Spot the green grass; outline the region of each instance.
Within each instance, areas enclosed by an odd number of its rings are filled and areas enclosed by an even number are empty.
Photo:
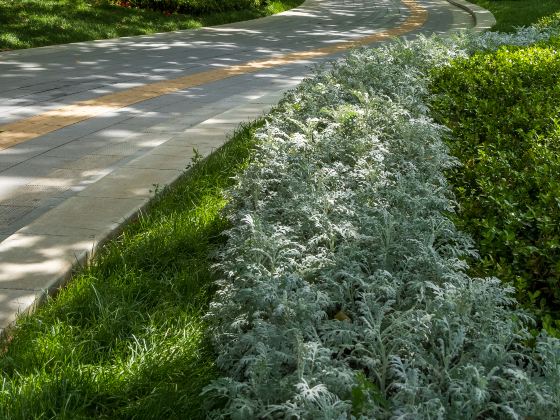
[[[481,6],[492,12],[496,19],[497,23],[491,30],[503,32],[513,32],[516,27],[527,26],[537,22],[541,18],[560,11],[560,0],[468,0],[471,2]]]
[[[159,12],[114,6],[94,0],[0,0],[0,50],[18,49],[99,39],[106,39],[127,36],[148,34],[209,26],[257,18],[281,12],[300,5],[303,0],[273,0],[266,7],[259,9],[234,11],[202,16],[193,16],[177,14],[167,16]]]
[[[216,374],[213,355],[205,338],[205,324],[202,318],[213,292],[212,254],[225,238],[220,234],[229,225],[220,212],[226,202],[222,191],[235,181],[231,178],[244,168],[254,144],[253,133],[259,122],[241,129],[228,144],[192,169],[174,187],[159,194],[147,214],[128,226],[120,237],[107,245],[91,265],[75,278],[69,285],[32,315],[21,319],[4,354],[0,356],[0,370],[3,380],[0,386],[0,419],[50,418],[77,419],[87,417],[164,419],[173,418],[192,419],[205,417],[199,393]]]

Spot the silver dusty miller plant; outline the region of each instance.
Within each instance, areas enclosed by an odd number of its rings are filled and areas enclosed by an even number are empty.
[[[426,38],[372,50],[358,50],[303,83],[287,96],[258,135],[260,143],[253,161],[230,194],[229,216],[234,225],[217,267],[224,274],[208,317],[218,353],[217,363],[226,375],[206,388],[210,417],[239,419],[258,418],[296,418],[319,419],[376,418],[420,419],[425,418],[557,418],[560,411],[560,341],[540,336],[532,347],[526,327],[531,317],[515,307],[512,291],[495,279],[474,279],[465,274],[464,256],[475,254],[469,238],[458,231],[446,215],[455,208],[443,172],[455,164],[441,140],[446,130],[430,121],[425,103],[428,70],[476,50],[497,48],[502,43],[527,44],[550,36],[542,31],[530,30],[506,37],[465,35],[451,39]]]

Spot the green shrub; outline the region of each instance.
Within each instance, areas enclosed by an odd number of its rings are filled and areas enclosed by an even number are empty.
[[[460,207],[457,220],[458,228],[471,233],[483,258],[473,264],[477,275],[486,276],[493,275],[516,286],[518,300],[538,311],[548,331],[553,331],[560,308],[560,59],[556,51],[560,45],[559,39],[527,47],[503,47],[492,53],[478,53],[467,59],[458,59],[450,65],[434,71],[432,90],[435,95],[432,108],[439,121],[451,128],[453,135],[449,142],[451,151],[464,165],[449,172]]]
[[[535,25],[536,27],[541,28],[559,28],[560,26],[560,12],[556,12],[556,13],[551,14],[540,19]]]
[[[127,4],[134,7],[171,12],[185,13],[197,15],[207,13],[215,13],[234,10],[257,8],[265,6],[268,0],[128,0]]]

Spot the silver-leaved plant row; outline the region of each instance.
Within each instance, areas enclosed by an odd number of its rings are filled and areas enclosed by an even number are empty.
[[[217,404],[209,409],[210,417],[239,419],[264,418],[342,419],[355,418],[410,419],[437,418],[470,419],[482,418],[545,419],[560,418],[560,341],[546,336],[538,337],[536,346],[528,346],[531,317],[515,306],[512,291],[495,278],[478,279],[467,276],[464,257],[475,254],[470,238],[458,231],[448,217],[455,205],[443,172],[458,163],[449,156],[441,137],[449,133],[430,119],[427,104],[429,70],[482,49],[493,50],[504,44],[526,45],[548,38],[552,31],[530,28],[514,34],[461,35],[447,40],[435,37],[395,43],[376,49],[361,49],[322,69],[287,95],[259,133],[259,147],[252,162],[230,193],[228,215],[233,225],[217,266],[223,276],[208,315],[218,355],[218,365],[226,375],[206,388],[205,395]]]

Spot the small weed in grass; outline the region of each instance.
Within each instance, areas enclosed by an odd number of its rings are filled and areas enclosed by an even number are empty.
[[[212,294],[212,253],[224,239],[220,234],[228,225],[220,213],[225,203],[223,192],[233,181],[232,177],[241,171],[249,157],[254,140],[253,133],[259,123],[254,123],[238,132],[230,142],[206,160],[197,164],[174,187],[159,194],[150,210],[127,228],[119,238],[109,243],[89,267],[75,278],[69,285],[34,314],[20,320],[6,351],[0,358],[0,369],[3,379],[0,389],[0,418],[18,419],[41,418],[61,418],[74,419],[95,416],[111,418],[202,418],[200,392],[215,376],[214,358],[205,339],[205,324],[202,318]]]
[[[86,0],[0,0],[0,50],[17,49],[100,39],[106,39],[127,36],[148,34],[209,26],[257,18],[277,13],[298,6],[304,0],[274,0],[259,8],[227,11],[196,16],[172,13],[168,15],[163,13],[149,10],[116,6],[104,1]]]

